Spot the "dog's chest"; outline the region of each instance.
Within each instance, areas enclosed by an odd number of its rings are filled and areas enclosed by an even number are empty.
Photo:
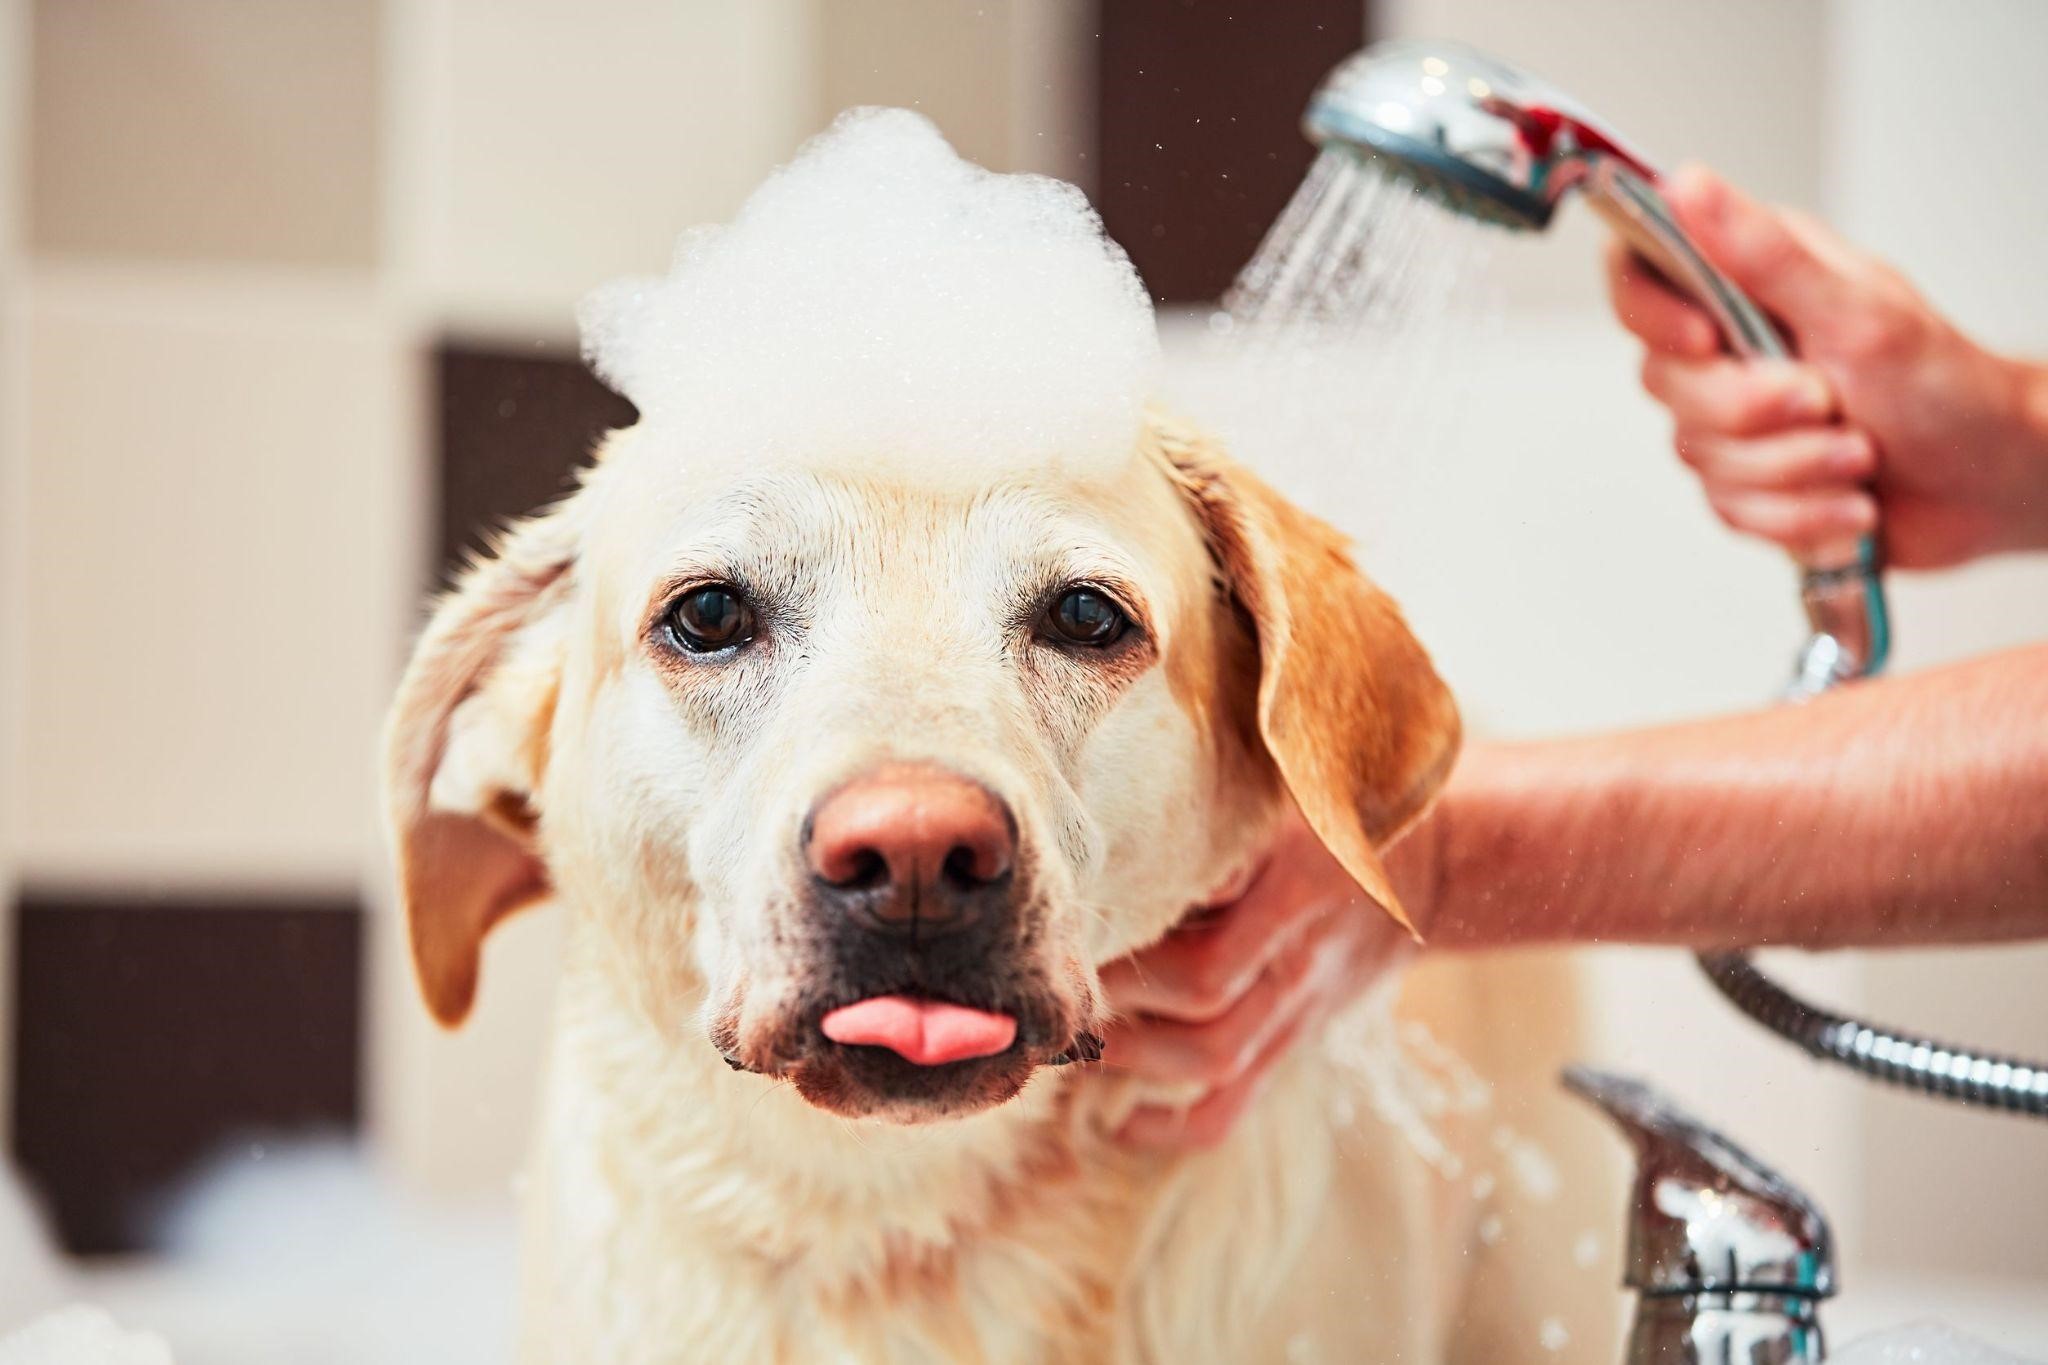
[[[1080,1159],[1050,1116],[1010,1134],[999,1159],[979,1161],[937,1135],[884,1151],[856,1144],[832,1157],[789,1149],[817,1138],[809,1112],[784,1112],[777,1094],[724,1114],[700,1092],[694,1111],[591,1094],[589,1075],[558,1065],[553,1077],[528,1233],[527,1332],[537,1359],[640,1361],[1084,1362],[1113,1360],[1148,1189],[1115,1165]],[[834,1122],[828,1134],[844,1149],[848,1131]]]
[[[823,1204],[777,1216],[738,1209],[731,1223],[709,1215],[707,1201],[746,1199],[740,1192],[704,1190],[683,1209],[660,1198],[616,1201],[612,1219],[562,1229],[547,1254],[554,1266],[547,1291],[555,1312],[581,1323],[566,1339],[607,1342],[602,1358],[618,1361],[818,1361],[985,1362],[1110,1361],[1115,1349],[1129,1239],[1107,1220],[1075,1214],[1091,1201],[1072,1190],[1047,1190],[1043,1210],[1009,1209],[1007,1221],[930,1243],[860,1227],[855,1213]],[[781,1223],[780,1235],[764,1243],[737,1231],[757,1218]]]

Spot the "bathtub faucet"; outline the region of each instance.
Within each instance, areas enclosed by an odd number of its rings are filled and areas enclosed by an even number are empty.
[[[1638,1081],[1575,1066],[1564,1073],[1565,1087],[1599,1107],[1619,1126],[1636,1151],[1637,1167],[1631,1194],[1624,1283],[1639,1296],[1625,1365],[1805,1365],[1825,1359],[1818,1303],[1836,1292],[1830,1234],[1825,1219],[1809,1197],[1772,1170]]]

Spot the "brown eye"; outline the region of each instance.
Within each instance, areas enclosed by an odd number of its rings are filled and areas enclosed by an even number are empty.
[[[754,625],[753,613],[736,589],[724,584],[713,584],[692,589],[672,605],[666,617],[668,627],[677,644],[692,653],[711,653],[744,643],[752,637]]]
[[[1066,589],[1053,603],[1047,615],[1047,623],[1053,636],[1067,643],[1100,648],[1113,644],[1123,635],[1130,623],[1122,609],[1105,593],[1086,585]]]

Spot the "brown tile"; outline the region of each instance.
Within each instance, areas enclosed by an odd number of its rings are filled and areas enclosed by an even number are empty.
[[[152,1216],[164,1195],[205,1161],[238,1143],[355,1129],[359,1119],[362,915],[353,900],[151,897],[69,893],[24,895],[15,913],[12,1148],[17,1162],[45,1201],[64,1247],[79,1255],[124,1252],[147,1247]]]
[[[541,352],[510,352],[450,342],[439,350],[436,360],[439,495],[437,568],[444,573],[465,553],[486,545],[491,531],[566,494],[574,487],[573,476],[607,430],[631,424],[638,415],[631,404],[603,386],[576,358]]]
[[[1253,5],[1222,0],[1111,0],[1100,5],[1097,75],[1096,195],[1107,229],[1124,246],[1156,298],[1168,303],[1196,303],[1218,298],[1300,182],[1314,153],[1298,129],[1309,95],[1324,74],[1365,41],[1365,5],[1358,0],[1295,0],[1283,5]]]

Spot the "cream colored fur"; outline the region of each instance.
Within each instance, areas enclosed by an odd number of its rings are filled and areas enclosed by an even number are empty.
[[[569,505],[514,532],[440,610],[395,705],[388,765],[394,827],[424,995],[444,1023],[459,1021],[474,992],[478,943],[495,918],[545,896],[569,917],[568,945],[530,1193],[524,1351],[531,1362],[1358,1362],[1611,1358],[1609,1261],[1571,1271],[1574,1238],[1613,1219],[1579,1212],[1573,1178],[1595,1136],[1540,1098],[1569,1038],[1569,992],[1530,993],[1531,970],[1434,961],[1286,1059],[1243,1123],[1216,1149],[1175,1158],[1128,1152],[1104,1137],[1135,1098],[1113,1073],[1039,1068],[1014,1099],[929,1123],[825,1113],[777,1078],[731,1071],[710,1039],[721,1026],[744,1047],[796,1000],[808,970],[788,845],[807,805],[832,783],[882,759],[927,758],[973,773],[1010,799],[1043,884],[1045,967],[1077,1021],[1096,1020],[1095,968],[1154,939],[1248,859],[1291,797],[1390,911],[1376,852],[1440,782],[1456,722],[1406,629],[1313,526],[1187,433],[1157,423],[1117,474],[1067,483],[1029,465],[968,481],[882,463],[683,470],[663,456],[658,430],[623,432]],[[1022,573],[1112,576],[1141,594],[1154,656],[1113,685],[1040,667],[987,632]],[[646,623],[667,585],[733,566],[806,585],[805,644],[717,675],[650,658]],[[1499,1078],[1501,1104],[1480,1107],[1419,1054],[1416,1028]],[[1530,1137],[1564,1160],[1567,1190],[1545,1201],[1508,1170],[1507,1145]],[[1313,685],[1290,695],[1269,676],[1281,631]],[[1387,1116],[1434,1105],[1422,1143]]]

